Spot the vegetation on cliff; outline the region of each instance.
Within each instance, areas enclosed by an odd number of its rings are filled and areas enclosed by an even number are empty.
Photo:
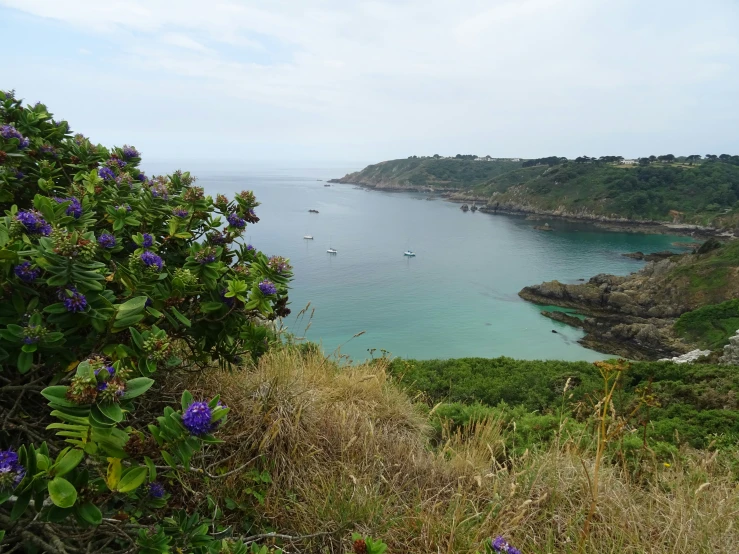
[[[526,161],[417,158],[388,161],[373,165],[337,180],[341,182],[398,189],[440,187],[457,190],[487,201],[492,209],[542,212],[584,217],[626,218],[632,220],[672,221],[732,227],[739,221],[739,164],[733,162],[736,157],[707,159],[699,163],[672,163],[668,160],[648,164],[624,165],[614,161],[601,161],[588,158],[585,162],[552,157]]]
[[[734,299],[718,304],[705,306],[681,315],[675,323],[674,328],[678,335],[703,349],[718,350],[728,343],[729,338],[734,335],[739,327],[739,299]]]

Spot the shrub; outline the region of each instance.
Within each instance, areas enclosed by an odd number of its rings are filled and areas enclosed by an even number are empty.
[[[44,105],[25,106],[10,93],[0,93],[0,202],[6,215],[0,220],[0,405],[4,422],[0,438],[0,518],[9,544],[27,543],[48,552],[63,534],[66,544],[82,544],[95,552],[116,546],[157,553],[176,548],[190,552],[220,551],[228,546],[210,536],[216,527],[217,509],[202,514],[167,509],[169,497],[185,495],[181,483],[201,445],[219,443],[214,434],[230,410],[215,399],[195,399],[185,390],[179,407],[166,406],[154,421],[151,405],[140,398],[160,379],[183,365],[238,364],[245,356],[258,357],[276,337],[268,321],[287,314],[287,287],[292,274],[288,260],[270,257],[239,241],[247,224],[259,222],[254,210],[258,205],[253,193],[245,190],[233,199],[208,197],[188,173],[179,171],[167,176],[148,177],[139,169],[140,153],[131,145],[107,149],[78,134],[72,135],[66,121],[54,121]]]

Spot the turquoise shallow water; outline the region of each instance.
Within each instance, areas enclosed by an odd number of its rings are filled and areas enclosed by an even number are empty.
[[[348,185],[325,186],[320,180],[338,177],[358,167],[319,167],[253,168],[215,171],[206,168],[194,171],[207,192],[232,195],[242,189],[253,189],[262,205],[256,210],[261,222],[247,229],[246,239],[268,255],[279,254],[290,258],[296,271],[291,298],[293,314],[284,323],[302,337],[309,318],[297,322],[294,315],[310,301],[315,311],[306,337],[321,343],[328,354],[338,349],[354,359],[366,359],[369,348],[386,349],[391,355],[426,359],[471,356],[505,356],[532,359],[598,360],[607,357],[577,344],[582,332],[540,316],[541,308],[519,300],[517,293],[524,286],[554,279],[570,283],[603,272],[623,274],[638,270],[644,264],[621,256],[624,252],[665,250],[680,237],[603,232],[588,226],[549,221],[555,232],[536,231],[532,226],[539,224],[519,217],[462,212],[457,205],[440,200],[426,200],[427,195],[367,191]],[[410,260],[402,254],[409,247],[418,255]],[[335,256],[325,253],[329,244],[339,251]],[[303,240],[305,233],[315,236],[313,241]],[[312,207],[321,213],[307,213]]]

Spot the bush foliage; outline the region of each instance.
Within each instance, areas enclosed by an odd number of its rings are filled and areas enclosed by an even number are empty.
[[[245,190],[233,199],[208,197],[188,173],[179,171],[167,176],[148,177],[140,170],[141,155],[132,145],[107,149],[72,131],[66,121],[55,121],[44,105],[25,106],[11,93],[0,93],[0,201],[5,215],[0,221],[0,408],[4,423],[0,435],[0,521],[6,543],[34,545],[35,551],[54,551],[62,533],[66,545],[83,544],[90,551],[134,547],[143,552],[246,551],[248,545],[238,539],[238,533],[217,528],[217,510],[191,514],[168,505],[168,483],[178,481],[204,446],[219,443],[214,434],[230,410],[217,399],[195,399],[185,390],[179,404],[153,413],[145,393],[160,380],[183,366],[206,368],[215,363],[227,365],[260,356],[276,338],[269,320],[287,314],[287,289],[292,273],[287,259],[270,257],[239,241],[248,223],[257,223],[255,194]]]

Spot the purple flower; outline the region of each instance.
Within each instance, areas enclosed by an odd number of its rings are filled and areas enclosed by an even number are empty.
[[[15,176],[16,179],[23,179],[25,176],[25,174],[21,171],[16,171]]]
[[[168,190],[165,184],[159,183],[151,187],[151,193],[153,197],[157,198],[161,198],[164,200],[168,200]]]
[[[491,545],[494,552],[498,553],[517,554],[521,554],[520,550],[510,545],[502,536],[498,536],[492,541]]]
[[[141,261],[148,267],[156,267],[160,272],[163,264],[162,258],[150,251],[145,251],[140,257]]]
[[[142,172],[140,172],[136,178],[140,181],[142,182],[146,182],[147,178],[147,176]]]
[[[37,268],[32,268],[32,264],[28,261],[24,261],[14,267],[14,272],[17,277],[26,283],[30,283],[34,281],[41,274],[41,270]]]
[[[98,238],[98,242],[100,246],[107,249],[113,249],[116,245],[116,238],[112,235],[104,232]]]
[[[187,217],[189,212],[187,210],[180,208],[174,208],[172,211],[173,215],[180,218],[185,218]]]
[[[99,392],[105,391],[108,387],[108,383],[104,382],[98,384],[97,388]]]
[[[104,180],[115,180],[115,173],[108,167],[101,167],[98,171],[98,176]]]
[[[281,256],[271,256],[268,261],[268,267],[272,270],[279,274],[289,272],[292,268],[288,260]]]
[[[216,261],[216,251],[213,247],[209,247],[201,250],[196,253],[194,257],[200,264],[204,264],[211,263]]]
[[[70,202],[70,204],[66,210],[66,214],[72,216],[77,220],[82,214],[82,209],[80,201],[76,197],[64,198],[55,197],[54,200],[58,203]]]
[[[43,153],[48,154],[54,157],[57,157],[56,149],[50,145],[42,145],[39,150]]]
[[[228,236],[218,231],[215,231],[207,235],[208,240],[211,244],[216,245],[225,245],[228,240]]]
[[[182,418],[182,422],[185,427],[192,435],[201,436],[210,432],[214,427],[211,422],[212,412],[210,408],[206,402],[193,402],[187,409]]]
[[[236,213],[230,213],[227,217],[230,226],[234,227],[238,229],[242,229],[246,226],[246,221],[238,216]]]
[[[59,295],[62,300],[65,307],[69,312],[82,312],[87,306],[87,301],[85,297],[82,293],[79,293],[75,287],[70,287],[70,288],[62,290]]]
[[[262,294],[267,295],[267,296],[276,294],[277,290],[275,286],[271,281],[267,280],[263,280],[263,281],[259,283],[258,287]]]
[[[152,247],[153,243],[153,239],[152,235],[148,233],[144,233],[143,236],[142,248],[148,248]]]
[[[29,144],[29,139],[23,137],[13,126],[9,125],[0,126],[0,136],[7,140],[14,139],[18,139],[19,141],[18,149],[22,150],[26,148]]]
[[[18,486],[25,476],[26,470],[20,463],[17,453],[11,450],[0,450],[0,490],[14,489]]]
[[[165,490],[162,484],[157,482],[153,482],[148,485],[148,491],[150,497],[159,499],[163,497],[165,493]]]
[[[38,212],[31,210],[25,210],[18,212],[15,219],[22,224],[23,224],[29,234],[37,234],[47,236],[51,233],[51,227]]]
[[[117,166],[120,169],[126,167],[127,163],[124,161],[114,156],[113,156],[106,162],[109,167]]]
[[[255,247],[254,247],[250,244],[249,243],[246,247],[246,250],[249,252],[253,252],[255,251]]]
[[[232,297],[226,297],[225,295],[227,291],[227,289],[222,289],[221,294],[221,298],[224,304],[230,308],[232,308],[235,304],[235,299]]]
[[[122,148],[122,153],[124,158],[128,160],[134,158],[136,158],[140,157],[140,153],[133,147],[126,145]]]

